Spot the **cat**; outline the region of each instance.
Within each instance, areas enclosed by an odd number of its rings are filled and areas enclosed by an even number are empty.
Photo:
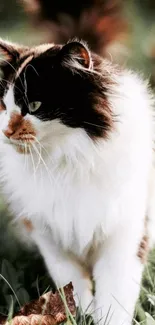
[[[50,275],[58,286],[62,286],[72,281],[74,288],[76,303],[87,313],[92,313],[95,321],[108,322],[112,325],[131,325],[135,306],[139,293],[144,262],[149,244],[149,229],[148,218],[153,215],[152,204],[154,186],[152,182],[153,158],[153,120],[154,100],[147,83],[134,73],[115,66],[110,62],[91,52],[85,43],[74,39],[63,45],[45,44],[30,48],[0,40],[1,53],[5,56],[1,61],[2,77],[0,87],[1,104],[0,109],[0,178],[4,193],[17,220],[27,227],[28,235],[38,247],[43,257]],[[95,284],[95,294],[92,293],[92,278]]]

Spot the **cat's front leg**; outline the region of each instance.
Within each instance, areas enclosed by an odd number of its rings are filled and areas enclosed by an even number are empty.
[[[74,288],[74,290],[76,305],[82,308],[83,312],[90,313],[94,309],[93,305],[92,284],[89,275],[79,262],[69,254],[65,252],[58,246],[53,243],[51,236],[51,234],[46,233],[41,233],[38,231],[34,230],[32,234],[33,239],[37,245],[45,261],[48,271],[55,283],[58,287],[62,287],[72,281]]]
[[[143,265],[139,255],[140,240],[138,243],[138,237],[140,238],[140,234],[134,232],[134,225],[128,224],[118,228],[112,236],[107,239],[100,256],[95,265],[93,274],[96,284],[95,307],[95,314],[94,318],[98,321],[101,320],[101,324],[105,324],[116,325],[131,325],[134,312],[135,305],[139,295],[141,278],[143,269]]]

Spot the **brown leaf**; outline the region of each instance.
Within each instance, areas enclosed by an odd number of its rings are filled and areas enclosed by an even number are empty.
[[[32,315],[34,314],[27,316],[18,316],[14,317],[12,321],[11,320],[11,325],[56,325],[58,324],[56,320],[53,316],[47,315]],[[7,322],[4,324],[9,325],[10,325],[10,322]],[[62,320],[63,322],[63,319]]]
[[[55,293],[49,292],[43,295],[37,300],[32,301],[21,308],[21,309],[15,316],[11,322],[11,325],[56,325],[67,320],[66,311],[64,303],[62,300],[61,296],[57,290]],[[63,288],[63,289],[67,305],[72,315],[75,316],[76,310],[75,302],[73,296],[73,287],[71,282]],[[4,317],[0,319],[0,325],[9,325],[9,324]]]

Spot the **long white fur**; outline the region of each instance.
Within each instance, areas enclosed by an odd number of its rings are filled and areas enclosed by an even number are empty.
[[[96,320],[102,319],[103,325],[109,311],[107,322],[113,325],[131,325],[135,304],[139,294],[140,285],[143,266],[137,255],[139,245],[144,233],[144,222],[146,214],[153,204],[149,202],[149,181],[151,173],[153,160],[153,110],[152,99],[145,83],[138,77],[130,72],[126,71],[114,76],[116,83],[112,85],[107,95],[113,112],[116,116],[115,129],[109,136],[108,140],[101,139],[95,142],[81,129],[74,129],[66,127],[57,120],[49,122],[41,122],[33,116],[28,115],[24,118],[30,119],[35,127],[38,139],[41,145],[37,141],[31,148],[34,164],[31,155],[26,156],[17,152],[13,144],[7,141],[2,131],[7,125],[11,112],[17,109],[13,97],[13,91],[11,86],[4,99],[8,111],[1,113],[0,120],[1,135],[0,140],[1,156],[0,161],[4,192],[9,199],[15,214],[19,218],[26,216],[32,221],[34,228],[31,236],[39,248],[45,260],[49,272],[58,285],[63,285],[72,280],[74,287],[83,309],[86,309],[93,299],[91,292],[89,279],[85,277],[83,267],[91,269],[92,274],[96,283],[96,293],[90,309],[94,311],[94,316]]]

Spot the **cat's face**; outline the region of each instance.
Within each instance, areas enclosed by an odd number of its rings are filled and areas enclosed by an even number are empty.
[[[50,142],[55,137],[63,137],[67,134],[71,134],[76,129],[80,129],[93,139],[99,137],[106,137],[112,126],[112,116],[106,96],[106,76],[103,77],[99,67],[100,65],[100,58],[95,58],[93,63],[89,50],[83,43],[75,42],[71,42],[63,46],[55,46],[51,44],[43,45],[32,48],[20,47],[6,42],[0,41],[0,50],[6,55],[6,59],[2,61],[1,67],[3,74],[1,81],[0,92],[1,101],[0,112],[0,126],[2,139],[22,149],[26,143],[32,144],[38,141]]]

